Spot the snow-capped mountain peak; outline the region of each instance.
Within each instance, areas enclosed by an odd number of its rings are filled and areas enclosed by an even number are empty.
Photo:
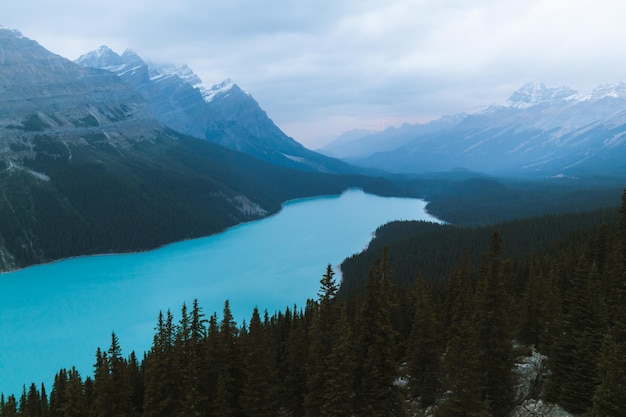
[[[222,82],[211,87],[201,87],[202,94],[205,101],[210,102],[216,97],[221,95],[222,96],[229,93],[234,88],[239,88],[231,79],[227,79]],[[249,95],[247,92],[243,92],[244,94]]]
[[[193,71],[190,67],[186,65],[178,66],[170,64],[162,64],[149,62],[150,78],[154,80],[162,79],[167,77],[176,76],[186,83],[194,87],[201,85],[203,80],[196,74]]]
[[[591,100],[599,100],[605,98],[619,98],[626,99],[626,82],[620,82],[615,84],[604,84],[600,85],[593,89],[591,93],[581,97],[580,101]]]
[[[119,66],[124,64],[122,57],[106,45],[102,45],[97,49],[82,55],[77,59],[77,62],[84,66],[107,69],[112,67]]]
[[[543,83],[532,82],[526,84],[512,94],[505,104],[505,106],[523,109],[526,108],[541,104],[551,104],[564,101],[573,98],[578,92],[566,86],[551,88],[546,87]]]
[[[0,24],[0,30],[8,31],[9,32],[14,36],[20,38],[24,38],[23,34],[19,31],[15,29],[5,26]]]

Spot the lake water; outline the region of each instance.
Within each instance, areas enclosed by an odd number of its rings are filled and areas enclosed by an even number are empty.
[[[54,375],[62,368],[77,367],[83,377],[92,374],[96,348],[109,349],[112,330],[119,338],[124,357],[134,350],[139,358],[150,348],[159,311],[171,310],[176,321],[184,301],[189,307],[196,298],[207,317],[216,311],[220,319],[224,301],[228,299],[237,322],[248,321],[255,306],[272,314],[295,304],[302,307],[308,298],[316,298],[320,279],[329,262],[338,273],[338,265],[347,257],[364,249],[378,226],[392,220],[436,220],[425,212],[425,202],[417,199],[385,198],[364,193],[359,190],[349,190],[341,195],[293,201],[285,204],[279,213],[265,219],[240,225],[216,235],[177,243],[144,253],[81,257],[33,267],[0,275],[0,392],[20,396],[23,384],[44,382],[49,393]]]

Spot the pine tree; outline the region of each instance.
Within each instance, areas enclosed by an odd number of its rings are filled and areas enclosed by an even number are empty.
[[[144,361],[145,375],[145,388],[143,410],[143,417],[176,416],[180,406],[180,381],[174,355],[174,346],[175,334],[172,313],[168,310],[165,318],[162,312],[159,313],[157,325],[152,347]]]
[[[304,403],[304,398],[306,391],[306,362],[308,341],[307,332],[307,324],[303,313],[294,308],[293,313],[292,327],[289,333],[286,352],[286,369],[287,369],[282,392],[283,406],[291,416],[305,416]]]
[[[597,363],[601,346],[603,330],[606,322],[600,299],[600,287],[596,266],[589,264],[584,254],[580,259],[565,296],[564,303],[564,313],[560,331],[555,344],[550,366],[552,373],[551,377],[546,388],[550,400],[557,402],[568,411],[574,413],[581,413],[587,411],[591,406],[594,391],[598,382]]]
[[[17,401],[14,395],[9,395],[5,401],[3,401],[2,408],[2,417],[16,417],[20,416]]]
[[[617,229],[616,241],[614,246],[617,254],[612,261],[613,265],[610,272],[614,277],[611,296],[608,301],[611,308],[611,327],[604,340],[598,365],[598,384],[593,399],[593,415],[600,417],[621,417],[626,416],[626,377],[626,190],[622,197],[622,205],[620,209],[620,217]]]
[[[131,393],[131,402],[134,410],[139,415],[143,414],[144,391],[144,378],[143,371],[134,351],[132,351],[127,360],[127,370]]]
[[[68,382],[68,375],[66,369],[61,369],[55,377],[50,395],[48,417],[62,417],[64,414],[63,408],[67,400],[67,394],[66,394]]]
[[[474,313],[472,320],[477,333],[477,349],[478,359],[483,367],[483,391],[481,397],[484,402],[488,397],[490,406],[489,412],[494,415],[506,415],[512,407],[513,397],[513,385],[511,372],[514,362],[514,357],[508,313],[509,298],[504,285],[504,263],[500,258],[504,246],[498,231],[492,234],[489,256],[481,263],[476,290]]]
[[[326,379],[322,393],[322,401],[320,407],[320,416],[329,417],[340,417],[352,415],[352,404],[350,400],[354,395],[352,384],[353,380],[353,375],[356,365],[354,361],[354,354],[353,337],[350,322],[345,304],[341,304],[338,321],[335,327],[335,340],[330,353],[326,361]]]
[[[446,306],[450,312],[447,341],[443,363],[443,369],[445,373],[444,383],[445,399],[437,409],[436,413],[437,417],[477,417],[483,408],[483,403],[481,399],[483,374],[482,365],[479,359],[477,333],[472,321],[474,292],[472,284],[472,274],[469,267],[467,253],[466,253],[459,267],[452,272],[448,285]]]
[[[306,383],[305,408],[306,416],[319,416],[326,382],[329,376],[327,371],[328,367],[327,361],[335,342],[335,334],[338,317],[336,298],[337,289],[334,278],[334,273],[330,264],[329,264],[325,273],[320,281],[319,302],[314,306],[311,324],[309,331],[310,339],[306,365],[307,376]]]
[[[396,359],[396,333],[392,325],[391,312],[393,306],[392,293],[392,279],[390,266],[385,248],[382,261],[378,261],[376,265],[369,274],[364,299],[357,317],[356,338],[356,350],[355,359],[358,365],[355,371],[355,394],[354,398],[355,416],[399,416],[404,414],[402,398],[398,387],[395,383],[398,376],[398,365]]]
[[[439,387],[440,363],[441,352],[439,348],[438,337],[438,319],[430,291],[419,276],[413,289],[414,297],[414,316],[411,334],[408,342],[407,355],[407,363],[413,395],[419,396],[421,407],[425,408],[434,404],[436,399],[436,393]]]
[[[84,386],[79,373],[75,368],[72,368],[67,375],[67,382],[65,390],[65,400],[60,408],[63,417],[82,417],[88,415],[88,409],[84,391]]]
[[[221,364],[219,371],[214,409],[214,414],[220,416],[225,417],[236,416],[239,412],[239,398],[241,385],[240,370],[241,361],[237,339],[238,331],[231,312],[228,299],[224,305],[222,321],[220,325],[220,344]]]
[[[117,336],[112,332],[111,341],[111,346],[107,352],[103,353],[98,349],[96,356],[96,368],[94,384],[94,411],[95,417],[134,417],[136,413],[131,401],[131,389],[127,371],[127,365],[121,354],[121,348]]]
[[[193,303],[192,310],[189,317],[185,304],[182,308],[180,324],[175,343],[175,354],[181,377],[181,391],[183,395],[181,402],[179,414],[185,417],[200,417],[207,408],[207,396],[204,392],[202,370],[206,368],[206,359],[202,351],[202,344],[206,334],[204,315],[201,311],[196,298]]]
[[[335,273],[329,263],[320,283],[319,299],[316,304],[312,305],[311,311],[312,315],[309,331],[309,347],[307,357],[307,388],[305,398],[305,411],[307,416],[328,416],[347,415],[351,413],[350,402],[352,395],[351,381],[354,368],[351,351],[352,347],[352,334],[345,310],[342,303],[337,298],[338,287],[334,278]]]
[[[260,319],[258,310],[255,306],[245,343],[244,366],[244,382],[240,399],[243,414],[250,417],[272,417],[278,414],[278,385],[276,369],[273,354],[268,344],[267,336]]]

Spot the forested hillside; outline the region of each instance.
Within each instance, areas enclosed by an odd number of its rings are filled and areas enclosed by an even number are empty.
[[[394,187],[386,180],[356,176],[343,176],[300,171],[274,166],[251,157],[202,140],[184,136],[172,131],[165,131],[153,140],[117,147],[108,143],[104,135],[84,136],[82,145],[67,145],[44,135],[36,139],[38,153],[36,158],[25,160],[22,167],[11,167],[0,161],[0,243],[0,271],[77,255],[147,250],[167,243],[216,233],[239,223],[260,218],[278,211],[285,200],[328,194],[339,194],[348,187],[357,186],[375,193],[393,193]]]
[[[488,237],[488,249],[474,266],[466,254],[455,261],[455,267],[437,281],[427,281],[418,274],[411,283],[397,282],[393,254],[385,247],[364,279],[366,286],[348,296],[341,296],[330,265],[322,276],[318,299],[271,314],[253,311],[248,324],[235,324],[227,300],[220,318],[214,313],[207,316],[197,302],[183,307],[177,320],[169,311],[158,315],[152,348],[144,355],[133,352],[124,358],[120,340],[113,334],[109,348],[96,350],[94,376],[82,376],[74,369],[60,369],[50,390],[32,384],[20,394],[2,395],[1,417],[80,416],[419,416],[427,410],[436,416],[506,416],[517,406],[518,415],[539,415],[529,404],[539,398],[546,404],[558,404],[570,413],[600,416],[624,416],[626,353],[626,192],[620,210],[604,224],[581,231],[570,244],[549,243],[543,251],[516,250],[507,256],[507,241],[497,229]],[[548,358],[522,390],[518,378],[520,364],[534,350]]]

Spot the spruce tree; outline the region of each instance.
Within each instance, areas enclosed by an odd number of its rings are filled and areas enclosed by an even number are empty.
[[[407,348],[407,363],[412,394],[420,399],[420,404],[423,408],[433,405],[436,399],[436,394],[439,387],[440,365],[441,352],[439,348],[438,337],[438,319],[430,291],[419,276],[414,287],[414,316],[412,328]]]
[[[305,411],[305,416],[319,416],[321,406],[324,400],[323,395],[328,377],[328,366],[327,361],[335,342],[335,332],[338,319],[338,313],[336,299],[337,288],[334,278],[334,273],[330,264],[329,264],[325,273],[320,281],[321,287],[319,293],[319,299],[312,312],[312,319],[309,331],[310,339],[307,355],[306,368],[307,376],[306,380]]]
[[[622,205],[620,209],[620,217],[617,227],[617,234],[614,246],[617,256],[613,257],[610,273],[615,277],[612,286],[612,293],[609,299],[611,310],[610,319],[611,326],[604,340],[598,365],[598,384],[593,399],[593,415],[599,417],[621,417],[626,416],[626,365],[626,191],[622,197]]]
[[[476,290],[474,312],[472,320],[476,333],[478,359],[483,368],[482,393],[481,397],[483,401],[489,400],[490,409],[486,411],[494,415],[505,415],[512,409],[513,395],[512,370],[514,362],[514,355],[510,329],[510,321],[508,315],[509,297],[505,290],[504,279],[504,262],[500,257],[504,246],[498,231],[492,234],[489,256],[481,263]]]
[[[5,401],[3,401],[2,408],[2,417],[19,417],[20,415],[18,408],[17,400],[14,395],[9,395]]]
[[[198,417],[203,415],[203,410],[207,409],[207,395],[204,391],[202,372],[206,367],[206,358],[202,350],[202,343],[206,335],[204,315],[199,306],[196,298],[193,302],[191,314],[187,314],[187,309],[184,304],[181,313],[181,318],[175,341],[175,353],[177,365],[179,369],[182,396],[179,411],[179,416],[192,417]]]
[[[291,416],[305,416],[304,399],[306,391],[306,360],[308,349],[307,324],[303,313],[294,308],[293,313],[292,327],[288,335],[286,354],[286,369],[287,369],[282,392],[283,406]]]
[[[175,362],[174,347],[175,333],[172,313],[168,310],[165,316],[160,311],[154,337],[153,344],[144,361],[145,374],[144,379],[145,388],[143,410],[143,417],[157,417],[165,415],[176,416],[180,407],[180,401],[178,369]]]
[[[278,415],[278,385],[276,369],[273,354],[268,344],[267,335],[260,318],[258,310],[255,306],[251,319],[249,329],[245,342],[243,385],[240,399],[242,414],[251,417],[272,417]]]
[[[225,417],[237,416],[239,412],[239,398],[241,386],[241,360],[237,338],[239,332],[237,328],[231,312],[228,299],[224,303],[223,316],[220,326],[220,344],[221,364],[219,371],[214,409],[214,415]]]
[[[132,393],[127,371],[127,364],[121,354],[121,348],[117,336],[112,332],[111,341],[111,345],[107,352],[103,353],[98,349],[96,361],[96,368],[94,386],[94,399],[95,397],[94,409],[95,417],[133,417],[137,414],[131,402]]]
[[[63,417],[82,417],[87,415],[88,411],[87,402],[85,396],[83,383],[79,373],[75,368],[72,368],[67,375],[67,382],[65,390],[65,399],[60,409]]]
[[[594,263],[590,266],[584,254],[580,259],[564,298],[564,312],[560,332],[555,343],[554,350],[550,360],[551,377],[546,388],[549,399],[558,403],[569,412],[580,413],[587,411],[591,406],[594,391],[598,383],[597,363],[606,322],[603,307],[600,301],[600,288],[597,270]]]
[[[472,273],[469,267],[467,252],[460,265],[451,274],[448,284],[446,305],[450,314],[447,330],[447,343],[443,360],[444,379],[443,390],[446,394],[442,402],[437,408],[436,417],[477,417],[483,408],[483,402],[481,398],[483,388],[483,371],[478,352],[477,332],[473,325],[474,293],[472,282]]]
[[[352,384],[353,380],[353,375],[356,365],[354,358],[353,336],[350,322],[345,304],[341,303],[339,317],[335,327],[335,339],[329,355],[326,361],[326,378],[322,394],[322,401],[320,407],[320,416],[329,417],[340,417],[352,415],[352,404],[350,399],[354,397],[354,393]]]
[[[358,365],[355,371],[354,398],[354,412],[356,416],[399,416],[404,414],[403,400],[396,382],[399,372],[396,356],[396,333],[392,325],[391,312],[393,305],[392,294],[392,278],[391,269],[385,248],[382,261],[378,261],[376,265],[370,272],[363,301],[357,317],[355,353],[355,359]]]
[[[55,376],[50,395],[48,417],[60,417],[64,416],[63,408],[67,400],[67,395],[68,375],[66,369],[61,369]]]

